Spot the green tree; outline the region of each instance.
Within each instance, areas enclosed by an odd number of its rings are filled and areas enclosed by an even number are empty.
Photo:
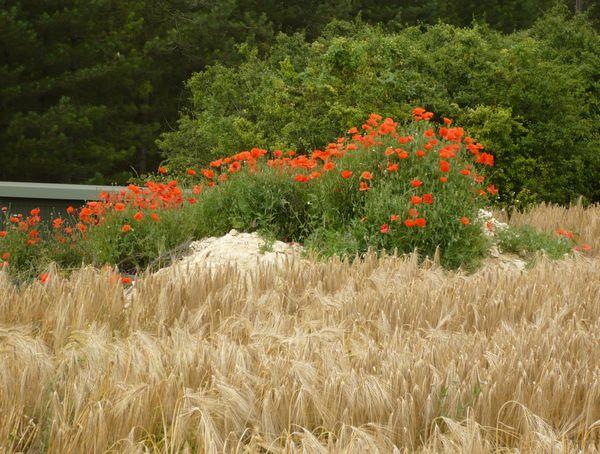
[[[409,27],[392,33],[356,22],[332,22],[317,41],[308,42],[300,35],[280,35],[266,58],[247,47],[242,49],[243,62],[234,68],[216,64],[194,75],[187,83],[191,93],[191,106],[179,117],[178,130],[161,136],[160,147],[174,168],[202,164],[217,157],[254,146],[295,149],[305,152],[325,145],[342,131],[357,124],[373,111],[402,120],[407,117],[411,106],[422,105],[440,114],[456,118],[496,154],[497,168],[494,181],[503,188],[504,201],[520,203],[539,200],[565,202],[582,194],[592,200],[600,200],[598,137],[599,125],[597,73],[600,43],[598,34],[584,16],[572,16],[563,6],[548,12],[531,30],[505,35],[481,24],[463,28],[442,24],[426,27]]]

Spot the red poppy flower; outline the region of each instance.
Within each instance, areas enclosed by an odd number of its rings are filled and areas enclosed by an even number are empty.
[[[298,174],[294,176],[294,180],[297,182],[301,182],[301,183],[309,181],[309,180],[308,176],[300,174]]]
[[[459,171],[461,172],[460,173],[465,176],[470,175],[470,170],[468,169],[463,169]]]
[[[411,182],[411,186],[417,188],[415,187],[420,187],[423,183],[423,182],[417,179],[415,179]]]
[[[159,216],[155,213],[151,213],[150,216],[153,221],[158,222],[160,221]]]
[[[196,171],[193,169],[187,169],[187,174],[191,176],[192,176],[196,175]]]
[[[372,175],[371,172],[367,171],[365,171],[361,174],[361,178],[366,180],[370,180],[372,179]]]
[[[415,226],[415,221],[412,219],[406,219],[404,222],[405,226],[411,228]]]
[[[365,191],[370,189],[370,188],[367,182],[361,181],[359,185],[359,191]]]
[[[125,233],[127,233],[131,231],[132,229],[131,225],[127,224],[126,224],[122,226],[121,231]]]
[[[73,206],[68,206],[66,210],[68,214],[72,214],[75,210]]]
[[[325,163],[323,167],[324,170],[327,171],[333,170],[335,168],[335,164],[333,161],[329,161]]]
[[[132,280],[130,277],[126,277],[125,276],[121,277],[121,282],[125,285],[131,284]]]
[[[425,156],[425,152],[424,152],[421,150],[417,150],[416,153],[417,157],[421,158]]]
[[[0,231],[0,238],[3,238],[7,236],[7,231]]]
[[[461,223],[464,225],[466,225],[470,224],[470,222],[469,218],[463,216],[463,217],[460,218]]]
[[[166,174],[168,171],[166,167],[162,166],[158,168],[159,173],[162,174]]]
[[[398,170],[399,166],[397,163],[390,163],[387,168],[388,171],[391,172],[396,172]]]
[[[44,284],[48,281],[49,277],[49,273],[45,272],[47,273],[42,273],[39,277],[40,282],[43,284]]]
[[[33,216],[38,216],[40,214],[40,210],[39,208],[35,208],[31,210],[30,213]]]
[[[115,212],[116,211],[120,212],[124,211],[125,207],[125,206],[123,203],[119,202],[114,205]],[[92,213],[88,213],[89,209],[84,208],[81,213],[80,216],[81,217],[85,217]]]
[[[439,165],[440,169],[440,171],[445,173],[450,171],[450,165],[448,161],[442,160]]]
[[[358,129],[356,127],[352,127],[352,128],[348,130],[348,134],[352,134],[350,135],[356,134],[358,133]]]
[[[419,213],[415,208],[409,208],[408,213],[410,217],[414,218],[418,217]]]
[[[10,257],[10,253],[8,252],[4,252],[1,257],[4,261],[7,261]]]
[[[422,195],[422,199],[423,203],[428,204],[432,204],[433,202],[433,198],[432,194],[429,193]]]
[[[411,202],[413,205],[417,205],[421,203],[422,202],[422,198],[418,196],[411,196]]]
[[[441,179],[440,180],[442,183],[446,183],[448,181],[447,177],[443,176],[439,178]]]
[[[491,184],[487,186],[487,190],[490,194],[494,195],[498,193],[498,189],[492,184]]]
[[[386,223],[380,227],[380,232],[384,234],[387,234],[389,231],[389,225]]]
[[[414,222],[416,226],[420,227],[421,228],[425,227],[427,222],[426,223],[426,219],[422,218],[416,218]]]
[[[399,149],[397,149],[397,154],[400,159],[406,159],[410,156],[409,155],[406,151]]]
[[[341,176],[345,179],[348,179],[353,173],[353,172],[348,170],[344,170],[341,172]]]
[[[494,156],[485,152],[480,154],[477,158],[476,162],[485,165],[489,166],[493,166],[494,164]]]
[[[450,126],[453,122],[454,121],[448,118],[444,117],[443,116],[443,121],[446,126]]]

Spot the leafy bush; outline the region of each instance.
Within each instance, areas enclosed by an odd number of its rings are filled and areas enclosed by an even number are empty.
[[[488,148],[495,152],[497,168],[492,180],[503,189],[501,200],[508,204],[522,205],[541,200],[563,203],[582,195],[593,201],[600,200],[600,155],[597,150],[599,126],[597,70],[600,59],[600,38],[584,15],[570,16],[566,8],[557,7],[536,22],[532,29],[506,35],[477,24],[468,29],[442,24],[425,27],[409,27],[393,33],[359,23],[332,22],[317,41],[307,43],[302,36],[280,36],[266,58],[246,46],[241,49],[242,62],[238,67],[212,66],[190,78],[191,108],[180,117],[178,130],[163,135],[159,144],[169,165],[180,168],[199,162],[206,163],[228,151],[268,145],[308,153],[374,111],[405,121],[410,105],[423,105],[444,115],[455,117]]]
[[[117,194],[102,194],[99,202],[89,202],[78,210],[71,209],[71,219],[54,219],[50,228],[42,232],[37,209],[28,216],[8,215],[9,229],[0,232],[0,252],[7,253],[7,266],[18,273],[38,273],[53,260],[63,267],[77,266],[83,263],[116,265],[123,271],[132,272],[145,267],[188,241],[223,234],[233,228],[245,231],[257,231],[270,239],[299,242],[321,255],[356,256],[371,250],[398,253],[418,251],[421,257],[438,255],[444,267],[474,269],[490,246],[478,217],[479,209],[492,202],[497,193],[496,187],[485,180],[484,169],[494,164],[494,157],[460,127],[452,126],[453,121],[444,117],[442,125],[432,121],[434,114],[422,108],[414,108],[411,122],[401,124],[373,113],[360,129],[353,127],[345,135],[308,155],[287,151],[254,148],[214,160],[204,167],[189,167],[175,179],[166,167],[158,169],[163,181],[147,183],[145,187],[133,185]],[[503,246],[510,250],[525,248],[529,251],[546,248],[550,253],[568,246],[569,242],[553,243],[541,234],[524,230],[502,236]],[[179,183],[190,188],[184,192]]]

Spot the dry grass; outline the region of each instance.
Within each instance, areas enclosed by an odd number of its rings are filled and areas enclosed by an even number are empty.
[[[472,275],[450,274],[431,264],[420,268],[414,257],[377,259],[370,257],[359,263],[290,263],[283,269],[262,268],[246,280],[230,267],[219,272],[198,272],[189,276],[150,275],[137,285],[138,292],[126,303],[119,284],[111,284],[110,274],[84,268],[65,280],[53,274],[48,284],[15,288],[0,274],[0,452],[98,453],[103,452],[470,452],[600,452],[600,259],[578,257],[553,264],[543,260],[526,273],[487,267]],[[532,216],[537,224],[554,225],[541,214]],[[547,208],[555,219],[566,216],[554,208]],[[584,232],[588,221],[578,227]]]

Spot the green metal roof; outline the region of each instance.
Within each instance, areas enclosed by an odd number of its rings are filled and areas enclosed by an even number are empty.
[[[116,192],[126,188],[118,186],[80,185],[65,184],[43,183],[17,182],[12,182],[0,181],[0,198],[22,198],[43,199],[66,200],[79,200],[83,201],[92,200],[97,200],[101,192]]]

